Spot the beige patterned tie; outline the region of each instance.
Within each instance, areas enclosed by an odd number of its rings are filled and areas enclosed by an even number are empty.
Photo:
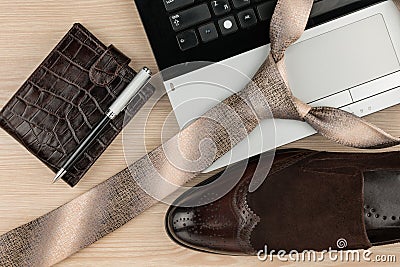
[[[144,191],[138,184],[157,189],[158,195],[162,197],[173,193],[171,187],[165,187],[160,178],[177,185],[183,185],[245,138],[258,124],[260,120],[269,118],[267,111],[269,105],[275,118],[298,120],[306,121],[321,134],[334,141],[344,145],[362,148],[372,148],[387,147],[400,144],[400,139],[393,137],[362,119],[344,111],[327,107],[312,108],[292,95],[287,81],[284,60],[285,50],[300,37],[304,29],[314,0],[279,0],[271,24],[271,53],[253,79],[254,83],[249,85],[240,92],[223,101],[163,145],[157,148],[127,168],[79,197],[51,212],[29,223],[10,231],[0,237],[0,266],[48,266],[56,263],[112,232],[157,202]],[[172,151],[181,151],[178,159],[179,167],[169,161],[167,155]],[[394,1],[399,6],[400,1]]]

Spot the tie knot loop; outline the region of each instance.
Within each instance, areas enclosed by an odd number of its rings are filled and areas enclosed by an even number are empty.
[[[297,98],[293,96],[292,95],[293,102],[296,107],[297,110],[302,120],[305,118],[312,108],[311,106],[305,103]]]

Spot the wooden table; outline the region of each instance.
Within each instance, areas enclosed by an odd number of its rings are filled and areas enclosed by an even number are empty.
[[[145,65],[156,71],[156,64],[134,4],[132,0],[75,0],[63,1],[41,0],[12,0],[0,2],[0,108],[7,102],[23,82],[50,51],[71,26],[75,22],[80,22],[107,44],[112,43],[134,60],[131,66],[138,68]],[[38,217],[73,199],[122,169],[126,166],[122,151],[121,135],[119,136],[78,185],[73,190],[64,183],[50,184],[53,173],[1,129],[0,132],[0,234]],[[231,266],[251,266],[255,265],[266,266],[291,265],[277,261],[273,263],[259,262],[256,257],[229,257],[196,252],[181,247],[173,243],[165,234],[163,222],[167,204],[158,204],[113,233],[59,264],[61,266],[179,266],[219,266],[224,264]],[[400,106],[396,106],[368,117],[368,120],[387,130],[396,136],[400,136]],[[314,136],[287,146],[336,151],[348,151],[352,150],[335,144],[319,136]],[[395,254],[400,262],[400,244],[374,248],[373,253]],[[165,98],[161,114],[166,114],[171,110],[168,102]],[[159,143],[156,135],[153,139],[154,146]],[[331,266],[340,264],[338,263],[324,262]],[[386,266],[396,266],[386,263]]]

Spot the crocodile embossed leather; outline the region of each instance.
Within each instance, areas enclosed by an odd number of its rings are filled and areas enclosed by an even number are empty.
[[[29,223],[10,231],[0,237],[0,266],[46,266],[55,264],[113,231],[143,212],[158,201],[146,193],[140,185],[146,184],[150,187],[158,189],[161,197],[173,193],[170,189],[162,186],[159,179],[181,186],[190,180],[241,141],[256,127],[261,119],[267,119],[265,109],[269,105],[275,117],[284,119],[305,120],[330,139],[346,145],[363,148],[374,148],[400,144],[400,139],[393,137],[354,115],[332,108],[312,108],[295,98],[291,93],[285,78],[284,55],[285,49],[300,37],[304,30],[313,0],[279,0],[271,24],[271,54],[255,76],[252,83],[214,107],[175,136],[122,171],[79,197],[51,212]],[[174,158],[185,163],[184,159],[195,163],[191,169],[181,168],[169,160],[170,150],[182,152]],[[200,143],[202,150],[198,149]]]
[[[72,28],[56,47],[34,72],[7,104],[3,108],[0,114],[0,126],[56,173],[88,134],[104,116],[107,109],[135,76],[135,71],[128,66],[130,59],[112,46],[107,47],[92,34],[80,24],[75,24]],[[127,111],[122,113],[107,127],[81,159],[74,166],[63,179],[71,186],[75,186],[83,176],[110,144],[123,128],[124,117],[131,118],[143,105],[154,92],[154,88],[147,85],[135,98]]]

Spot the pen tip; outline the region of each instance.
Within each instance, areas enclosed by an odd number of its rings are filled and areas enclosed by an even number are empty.
[[[65,169],[60,169],[57,173],[53,180],[53,184],[55,183],[64,176],[67,172]]]

